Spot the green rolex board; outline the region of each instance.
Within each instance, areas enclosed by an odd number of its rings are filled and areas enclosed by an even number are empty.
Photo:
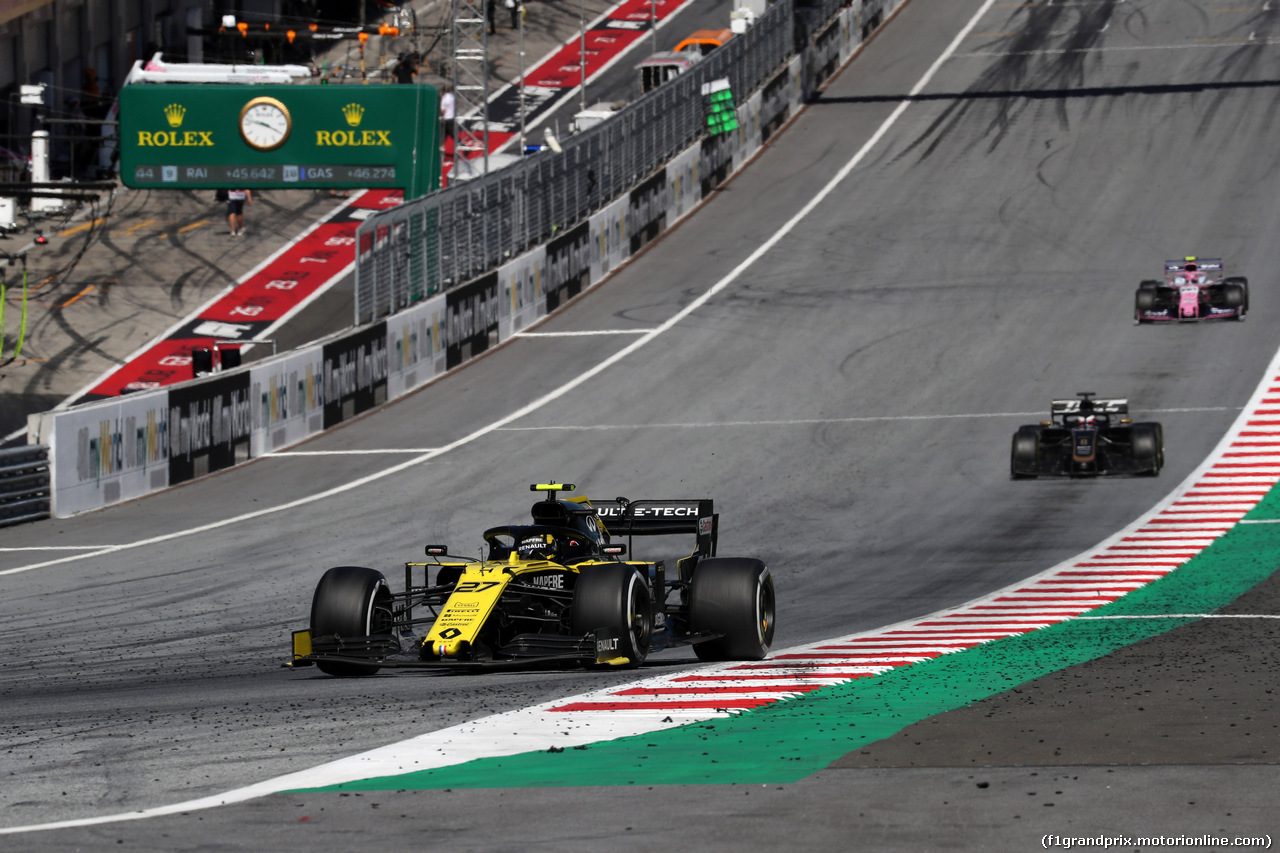
[[[437,189],[441,172],[437,91],[433,87],[413,85],[345,85],[341,86],[180,84],[133,84],[120,92],[120,161],[122,181],[129,187],[156,189],[243,188],[402,188],[409,199]]]

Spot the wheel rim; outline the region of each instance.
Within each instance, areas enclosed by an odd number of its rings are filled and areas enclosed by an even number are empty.
[[[764,576],[757,580],[756,607],[756,623],[759,641],[763,644],[771,643],[771,635],[774,623],[775,602],[771,578]]]
[[[633,573],[628,587],[626,607],[627,628],[631,636],[633,649],[638,653],[646,652],[647,641],[650,631],[649,623],[650,617],[649,609],[642,600],[640,593],[640,580],[639,575]]]
[[[390,609],[390,590],[384,579],[383,580],[378,582],[368,600],[368,608],[365,621],[366,625],[365,633],[370,636],[382,633],[390,633],[391,616]]]

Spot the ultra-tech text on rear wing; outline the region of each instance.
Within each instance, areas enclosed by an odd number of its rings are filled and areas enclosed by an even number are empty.
[[[1094,412],[1109,414],[1127,414],[1129,410],[1127,398],[1115,398],[1113,399],[1092,399],[1088,401],[1091,405]],[[1051,414],[1055,415],[1066,414],[1075,414],[1080,413],[1083,400],[1078,399],[1051,400]]]
[[[1201,271],[1221,271],[1225,268],[1222,258],[1205,258],[1187,257],[1180,260],[1165,260],[1165,272],[1171,273],[1184,271],[1190,268]]]
[[[610,501],[590,501],[611,536],[648,536],[693,534],[697,539],[697,551],[703,556],[715,556],[718,533],[718,515],[714,512],[712,499],[630,500],[620,498]]]

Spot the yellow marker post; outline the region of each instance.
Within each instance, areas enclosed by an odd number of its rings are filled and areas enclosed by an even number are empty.
[[[27,281],[27,271],[24,266],[23,273],[23,289],[22,296],[19,335],[15,350],[12,358],[16,358],[20,355],[24,341],[27,321],[28,296]]]

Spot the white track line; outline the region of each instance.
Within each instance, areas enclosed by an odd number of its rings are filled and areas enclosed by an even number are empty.
[[[1045,49],[1026,51],[975,51],[958,54],[956,58],[999,58],[1015,56],[1060,55],[1066,54],[1107,53],[1165,50],[1176,50],[1200,48],[1238,48],[1244,46],[1260,47],[1280,44],[1280,39],[1274,38],[1257,40],[1247,40],[1243,39],[1229,42],[1173,44],[1169,45],[1138,45],[1082,48],[1076,49]]]
[[[816,195],[746,258],[712,286],[671,317],[638,339],[547,394],[449,444],[376,472],[319,493],[218,521],[114,546],[95,552],[41,562],[0,571],[0,577],[166,542],[255,520],[270,515],[299,508],[369,485],[427,462],[472,443],[553,403],[641,349],[674,327],[732,284],[808,217],[848,176],[883,138],[957,48],[976,23],[994,4],[995,0],[987,0],[984,4],[871,137]]]
[[[513,338],[545,338],[568,337],[605,336],[612,335],[637,335],[646,334],[653,329],[643,329],[623,330],[612,330],[571,331],[551,332],[517,332],[512,335]]]
[[[385,449],[363,449],[320,451],[296,451],[286,450],[276,451],[264,454],[260,458],[279,458],[304,457],[354,455],[385,455],[408,454],[420,454],[433,452],[436,448],[406,448],[400,449],[389,448]]]
[[[100,545],[62,546],[56,546],[52,545],[46,546],[39,545],[35,546],[26,546],[0,547],[0,552],[43,551],[70,551],[99,550],[115,547],[110,545]]]

